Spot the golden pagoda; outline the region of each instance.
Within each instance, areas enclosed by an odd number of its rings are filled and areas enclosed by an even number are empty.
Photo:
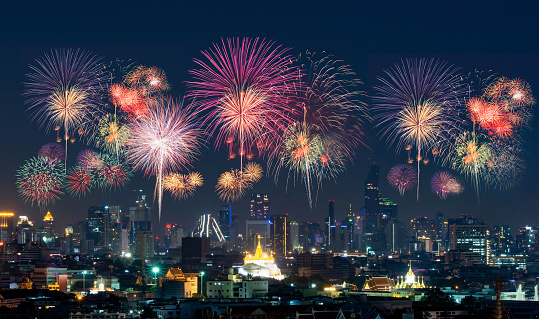
[[[252,263],[264,266],[265,265],[270,264],[274,264],[275,261],[273,256],[267,254],[262,251],[262,248],[260,242],[260,235],[258,235],[258,243],[254,256],[248,253],[244,259],[244,264]]]
[[[398,277],[396,287],[397,289],[418,288],[425,288],[423,277],[421,277],[421,283],[417,280],[415,275],[412,270],[411,263],[409,265],[409,270],[404,277]]]

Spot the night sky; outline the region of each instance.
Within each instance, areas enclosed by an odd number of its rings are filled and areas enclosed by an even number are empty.
[[[508,77],[519,77],[529,82],[535,94],[539,98],[539,2],[509,2],[505,5],[485,1],[461,2],[433,2],[428,4],[409,1],[379,5],[362,4],[359,0],[334,4],[310,1],[289,3],[251,1],[243,3],[230,1],[193,5],[178,1],[145,1],[144,5],[118,4],[96,5],[92,2],[58,2],[58,6],[38,1],[4,5],[0,14],[0,96],[2,124],[0,128],[0,211],[11,211],[37,220],[40,216],[39,208],[24,204],[18,196],[15,184],[17,168],[27,159],[36,155],[42,144],[55,141],[55,133],[47,134],[37,123],[32,121],[21,96],[28,66],[45,53],[57,48],[85,48],[109,61],[116,59],[130,60],[148,66],[157,66],[165,71],[172,89],[169,93],[176,98],[185,94],[187,81],[191,79],[188,70],[196,67],[193,58],[203,58],[200,52],[226,37],[258,37],[270,39],[291,49],[291,54],[326,51],[349,64],[365,84],[361,89],[371,96],[378,75],[402,58],[413,57],[439,58],[460,69],[463,74],[475,70],[490,70]],[[373,162],[381,166],[381,195],[399,203],[399,219],[406,222],[417,216],[433,217],[440,210],[447,218],[466,213],[482,218],[490,225],[505,224],[515,228],[523,224],[539,224],[539,169],[536,164],[539,159],[538,118],[531,122],[532,129],[524,135],[527,171],[520,185],[510,191],[482,190],[479,201],[469,181],[465,183],[466,191],[459,196],[441,200],[430,192],[429,179],[440,167],[434,163],[422,168],[420,199],[416,201],[415,190],[402,197],[386,183],[385,177],[391,166],[405,161],[406,154],[396,156],[394,149],[377,140],[377,132],[367,125],[368,148],[358,148],[356,159],[336,180],[326,180],[318,193],[316,207],[310,210],[303,184],[290,182],[286,186],[286,174],[282,172],[276,186],[271,175],[254,186],[252,192],[270,194],[272,214],[288,213],[291,220],[322,221],[328,210],[328,199],[336,200],[336,219],[342,220],[351,206],[356,213],[364,204],[364,181]],[[213,191],[218,175],[226,170],[239,167],[239,159],[228,161],[225,148],[217,153],[211,140],[193,167],[204,175],[205,183],[192,198],[179,202],[164,194],[162,224],[173,222],[192,228],[201,213],[215,213],[222,203]],[[114,192],[94,191],[82,199],[73,199],[66,195],[48,208],[61,227],[86,217],[88,206],[121,204],[124,210],[137,199],[131,189],[143,189],[152,201],[155,178],[145,178],[139,171],[125,190]],[[233,205],[233,211],[244,220],[249,211],[249,195]],[[77,152],[86,146],[78,142],[69,146],[68,165],[74,165]],[[364,102],[371,104],[370,98],[365,97]]]

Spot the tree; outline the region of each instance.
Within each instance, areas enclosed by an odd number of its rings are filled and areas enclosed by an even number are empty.
[[[456,304],[452,296],[443,292],[439,289],[431,289],[421,298],[421,302],[423,302],[427,305],[437,307],[450,307],[455,305]]]
[[[461,301],[461,305],[466,307],[467,308],[473,308],[475,305],[475,299],[472,295],[464,297]]]

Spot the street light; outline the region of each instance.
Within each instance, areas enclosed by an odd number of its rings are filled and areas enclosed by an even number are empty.
[[[205,274],[205,272],[203,271],[200,272],[201,278],[200,276],[201,280],[201,284],[200,295],[203,296],[203,277]]]
[[[155,266],[152,269],[152,271],[154,275],[154,281],[156,281],[157,272],[158,274],[160,271],[159,267]]]

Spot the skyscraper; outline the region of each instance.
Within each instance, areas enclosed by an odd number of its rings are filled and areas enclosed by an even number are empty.
[[[131,246],[130,248],[134,253],[136,258],[140,258],[142,251],[144,254],[144,258],[148,258],[153,257],[154,253],[153,242],[152,221],[151,208],[146,205],[145,198],[146,196],[141,194],[136,202],[137,206],[131,207],[129,211],[130,215],[130,242]]]
[[[12,235],[14,223],[14,213],[12,212],[0,212],[0,241],[7,243],[11,241],[12,239]]]
[[[469,260],[473,264],[489,264],[490,258],[490,233],[487,225],[467,215],[463,214],[460,218],[454,219],[449,219],[449,246],[451,250],[461,252],[465,260]]]
[[[332,242],[336,240],[335,219],[335,202],[334,200],[330,200],[328,206],[328,216],[325,221],[326,225],[326,229],[325,229],[327,248],[331,247],[332,243]]]
[[[224,205],[219,208],[217,221],[222,233],[225,238],[226,242],[231,240],[231,226],[232,220],[231,205]]]
[[[86,222],[86,239],[94,241],[92,246],[102,248],[105,244],[105,236],[106,228],[105,230],[106,220],[105,216],[106,212],[105,206],[93,206],[89,207]]]
[[[269,219],[270,209],[270,203],[269,199],[268,194],[251,194],[250,211],[250,220],[265,220]]]
[[[372,165],[369,172],[367,179],[365,183],[365,220],[364,233],[375,233],[379,230],[380,222],[380,207],[379,203],[380,199],[379,188],[379,173],[380,167],[376,165]]]
[[[271,231],[272,245],[273,251],[276,255],[285,256],[287,255],[288,228],[288,222],[287,215],[272,215],[271,218]]]

